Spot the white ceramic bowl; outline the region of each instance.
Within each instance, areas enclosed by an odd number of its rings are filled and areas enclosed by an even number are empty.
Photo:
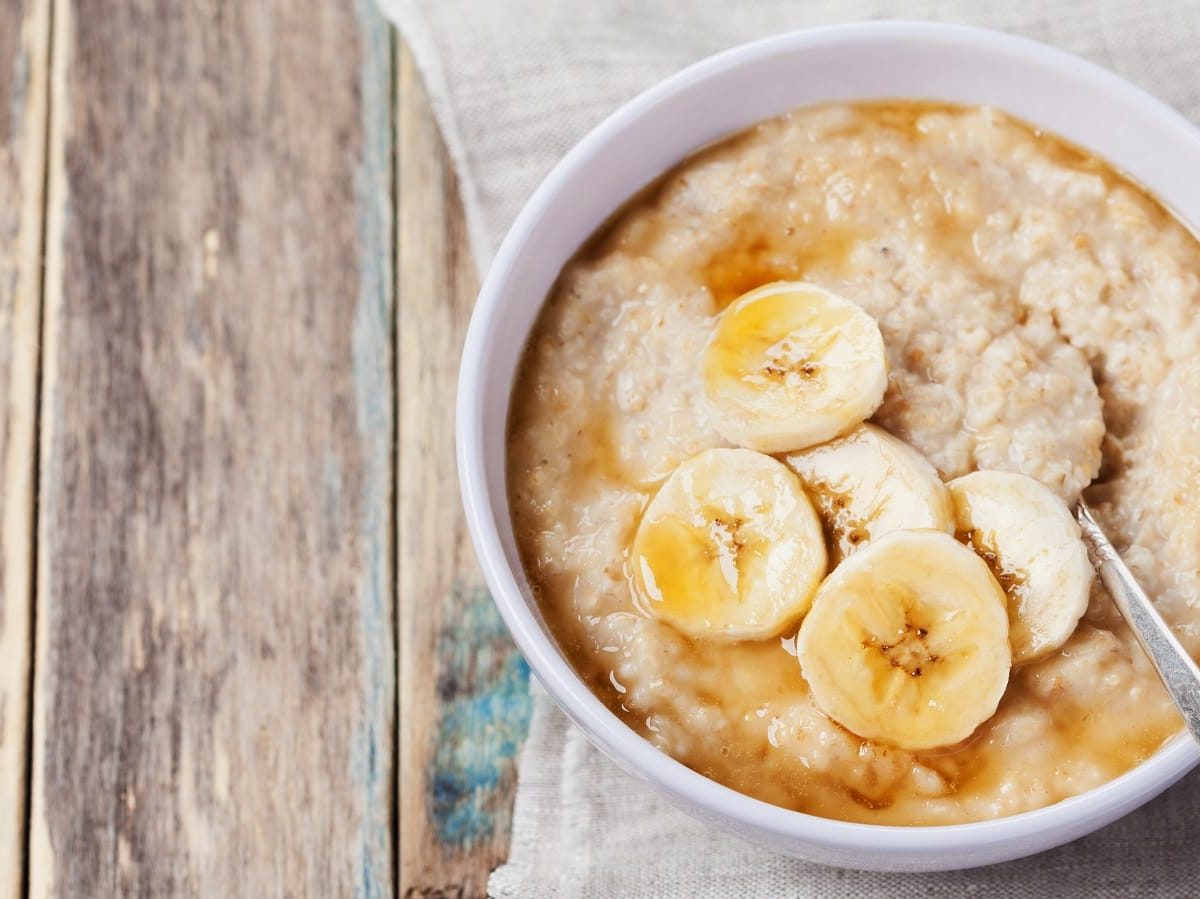
[[[939,24],[887,22],[832,27],[781,35],[724,52],[682,71],[628,103],[586,136],[554,169],[527,203],[499,250],[479,296],[465,344],[457,404],[458,462],[466,513],[477,554],[500,612],[539,681],[588,737],[624,769],[650,783],[683,809],[758,844],[808,859],[845,867],[890,870],[937,870],[977,866],[1037,853],[1089,833],[1150,800],[1200,762],[1200,750],[1183,736],[1173,739],[1149,761],[1100,788],[1045,808],[987,822],[935,827],[874,826],[827,820],[768,805],[713,782],[652,747],[604,707],[575,674],[546,629],[522,571],[512,530],[505,484],[505,428],[514,371],[540,306],[561,268],[583,242],[627,197],[700,147],[767,117],[821,101],[875,98],[917,98],[995,105],[1093,151],[1142,183],[1194,229],[1200,227],[1200,132],[1164,104],[1101,68],[1048,46],[996,32]]]

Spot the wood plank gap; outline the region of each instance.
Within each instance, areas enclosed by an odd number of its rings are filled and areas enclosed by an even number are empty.
[[[49,193],[50,171],[49,150],[52,138],[53,99],[51,90],[47,87],[44,104],[42,171],[41,176],[41,226],[39,242],[39,267],[37,297],[37,325],[34,366],[33,444],[30,462],[32,469],[31,495],[28,516],[30,540],[29,563],[30,579],[28,592],[30,657],[27,684],[24,814],[21,896],[30,896],[31,877],[30,862],[30,839],[32,816],[34,739],[34,710],[37,667],[36,640],[38,613],[37,602],[39,543],[37,538],[38,530],[41,470],[40,461],[43,388],[42,349],[44,343],[45,321],[46,261],[49,236]],[[46,32],[44,36],[47,79],[54,68],[54,21],[58,0],[48,0]]]
[[[392,595],[393,661],[393,701],[392,770],[395,777],[390,797],[392,820],[392,893],[398,897],[400,892],[400,859],[401,821],[398,784],[400,780],[400,731],[401,693],[399,676],[401,647],[400,632],[399,564],[398,535],[400,381],[399,340],[399,243],[397,236],[399,229],[399,41],[396,29],[392,26],[389,37],[390,73],[388,116],[391,141],[390,171],[391,235],[391,290],[392,302],[390,328],[392,396],[391,472],[392,489],[388,538],[391,549],[389,578]]]
[[[45,729],[43,698],[36,685],[46,657],[48,635],[43,606],[46,557],[42,550],[42,480],[44,456],[48,445],[46,438],[53,416],[43,414],[43,405],[52,394],[46,383],[53,366],[50,315],[61,288],[62,254],[62,239],[66,199],[65,148],[65,106],[67,83],[66,33],[71,0],[49,0],[47,42],[47,86],[43,202],[42,248],[39,296],[36,451],[35,464],[36,479],[32,539],[31,593],[33,650],[31,654],[28,735],[31,742],[28,758],[29,772],[25,835],[26,844],[25,897],[49,897],[52,887],[50,842],[44,812],[40,809],[39,792],[44,780],[38,749]]]
[[[30,525],[34,519],[37,392],[42,255],[44,246],[47,113],[51,0],[16,0],[0,5],[0,198],[0,318],[0,508],[0,899],[15,899],[25,891],[28,867],[27,823],[30,792],[31,736],[30,732],[34,602],[31,587],[34,540]]]

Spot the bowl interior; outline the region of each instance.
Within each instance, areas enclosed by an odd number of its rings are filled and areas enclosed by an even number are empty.
[[[813,103],[855,99],[923,99],[996,106],[1088,149],[1148,188],[1196,232],[1200,223],[1200,134],[1175,112],[1107,71],[1044,45],[992,32],[924,23],[876,23],[795,33],[738,48],[691,67],[623,107],[582,141],[547,178],[521,214],[497,256],[483,288],[465,347],[459,402],[460,471],[472,534],[491,589],[510,627],[538,677],[593,738],[628,767],[688,802],[711,788],[698,802],[702,813],[765,821],[775,835],[790,828],[763,805],[708,782],[705,788],[635,747],[641,741],[587,692],[554,648],[525,580],[511,527],[505,483],[504,446],[510,387],[526,339],[542,303],[564,263],[608,216],[641,188],[700,147],[771,116]],[[955,867],[998,861],[1057,845],[1111,820],[1176,780],[1200,758],[1192,745],[1175,741],[1162,751],[1160,768],[1138,779],[1141,768],[1114,782],[1116,794],[1100,791],[1013,819],[1029,818],[1101,794],[1103,800],[1063,821],[1052,821],[979,840],[992,848],[966,857],[912,843],[913,868]],[[860,841],[836,836],[840,822],[825,822],[833,862],[847,862],[840,850]],[[860,866],[874,844],[864,839],[853,857]],[[905,830],[844,824],[859,831]],[[986,825],[961,825],[943,830],[986,829]],[[775,844],[791,849],[785,833]]]

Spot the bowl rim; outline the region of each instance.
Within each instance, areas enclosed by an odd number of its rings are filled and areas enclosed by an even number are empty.
[[[586,686],[539,623],[507,561],[492,505],[486,470],[482,422],[488,373],[481,363],[499,315],[503,314],[504,291],[529,237],[563,187],[622,130],[683,89],[720,72],[768,57],[841,41],[867,38],[888,41],[934,38],[987,51],[1001,50],[1023,54],[1045,66],[1087,81],[1100,92],[1122,96],[1141,107],[1160,124],[1194,143],[1200,160],[1200,129],[1163,101],[1104,68],[1071,53],[1028,38],[974,26],[903,20],[886,20],[808,28],[770,36],[725,50],[688,66],[629,100],[597,125],[556,164],[527,201],[504,238],[481,287],[464,343],[456,404],[456,451],[461,491],[469,530],[481,568],[499,611],[536,678],[563,711],[615,762],[708,819],[732,822],[740,832],[767,833],[789,843],[871,854],[928,853],[935,842],[939,853],[1016,843],[1038,834],[1047,835],[1046,849],[1081,835],[1141,805],[1200,764],[1200,747],[1181,733],[1168,740],[1153,756],[1121,775],[1093,789],[1044,807],[994,819],[946,825],[888,825],[847,822],[791,810],[748,796],[700,774],[650,744],[616,716]],[[1007,855],[994,854],[988,862],[1030,853],[1015,849]],[[1158,199],[1170,207],[1169,196]]]

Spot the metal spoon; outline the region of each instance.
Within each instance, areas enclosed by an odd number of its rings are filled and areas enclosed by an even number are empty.
[[[1129,570],[1095,520],[1088,505],[1081,498],[1076,509],[1076,516],[1089,549],[1089,556],[1107,590],[1153,664],[1194,738],[1200,743],[1200,669],[1179,642]]]

